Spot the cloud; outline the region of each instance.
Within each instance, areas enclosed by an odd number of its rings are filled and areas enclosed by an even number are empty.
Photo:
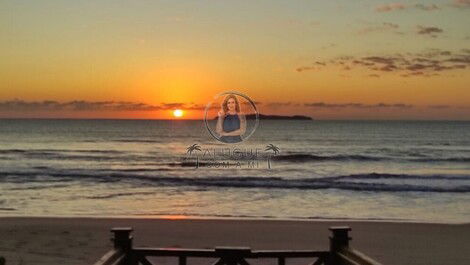
[[[117,101],[92,101],[78,100],[63,102],[49,100],[39,101],[27,101],[16,99],[8,101],[0,101],[0,111],[118,111],[147,111],[170,110],[177,108],[180,108],[196,110],[202,110],[206,107],[202,105],[179,103],[163,103],[159,105],[155,105],[139,102]]]
[[[184,107],[185,104],[183,103],[164,103],[160,106],[164,109],[169,109],[180,108]]]
[[[383,4],[375,8],[375,11],[380,12],[387,12],[399,10],[404,10],[406,7],[406,5],[401,3],[389,3],[387,4]]]
[[[436,27],[435,27],[417,26],[417,33],[421,35],[429,35],[435,37],[436,35],[437,34],[445,32],[443,30],[443,29]]]
[[[453,7],[459,9],[465,9],[470,8],[470,0],[454,0],[447,4],[443,4],[439,5],[435,4],[426,4],[418,3],[413,5],[411,4],[405,4],[397,2],[393,3],[388,3],[380,5],[375,7],[375,12],[385,12],[402,11],[408,9],[417,9],[423,11],[433,11],[440,10],[444,7],[448,6]]]
[[[64,102],[60,102],[51,100],[37,101],[26,101],[18,99],[14,99],[14,100],[0,101],[0,111],[18,111],[22,112],[35,111],[45,111],[49,112],[58,111],[71,111],[75,112],[86,111],[109,111],[113,112],[128,111],[155,111],[181,109],[188,110],[204,111],[208,105],[202,104],[176,102],[172,103],[163,103],[156,105],[139,102],[119,101],[94,101],[76,100]],[[213,104],[208,109],[219,109],[220,106]],[[252,103],[246,102],[240,102],[243,105],[249,106]],[[261,102],[253,102],[257,105],[261,105]]]
[[[376,12],[387,12],[398,11],[408,9],[417,9],[423,11],[434,11],[442,9],[439,5],[435,4],[426,4],[418,3],[413,5],[411,4],[406,4],[395,2],[397,3],[392,3],[384,4],[377,6],[375,9]],[[455,0],[451,5],[458,8],[467,7],[470,5],[470,0]]]
[[[453,7],[462,9],[465,8],[470,8],[470,0],[453,0],[451,4]]]
[[[360,109],[369,108],[403,108],[407,109],[409,108],[413,108],[414,106],[409,104],[399,103],[390,104],[384,103],[371,104],[357,103],[330,103],[318,102],[314,102],[312,103],[305,103],[304,105],[305,107],[322,108],[362,108]]]
[[[264,106],[268,108],[272,108],[287,107],[297,107],[301,105],[300,103],[288,102],[270,102],[264,105]]]
[[[259,105],[264,104],[262,102],[258,101],[254,101],[252,102],[256,105]],[[241,102],[241,104],[245,105],[249,105],[247,106],[251,105],[251,103],[247,101],[243,101],[245,102]]]
[[[322,46],[320,49],[324,50],[336,47],[338,45],[334,43],[329,43],[329,44]]]
[[[436,4],[431,4],[427,5],[421,4],[416,4],[414,7],[421,10],[426,11],[432,11],[440,9]]]
[[[444,109],[451,108],[451,106],[449,105],[429,105],[428,108],[435,109]]]
[[[267,102],[265,105],[266,108],[275,109],[278,107],[302,107],[314,109],[318,110],[325,109],[334,110],[357,109],[367,110],[368,109],[404,109],[422,108],[435,109],[446,109],[457,108],[450,105],[441,104],[429,105],[417,105],[405,103],[385,103],[381,102],[379,103],[371,104],[356,102],[339,103],[323,102],[324,101],[302,103],[289,101],[290,102]]]
[[[310,70],[321,69],[313,66],[303,66],[301,67],[296,68],[296,69],[297,72],[301,72]]]
[[[404,77],[415,76],[421,76],[428,77],[436,75],[444,71],[470,69],[470,49],[462,49],[458,51],[450,51],[435,49],[431,49],[423,52],[415,53],[400,53],[388,55],[378,55],[359,57],[347,56],[343,56],[323,61],[316,61],[309,66],[303,66],[296,69],[298,72],[311,71],[319,71],[326,67],[337,67],[344,70],[359,68],[365,68],[374,72],[369,75],[371,77],[379,77],[376,75],[372,75],[380,72],[397,73]]]
[[[388,32],[396,30],[399,28],[399,25],[393,23],[383,22],[383,23],[376,25],[366,27],[358,31],[358,34],[365,34],[377,32]],[[399,32],[394,32],[397,33]]]

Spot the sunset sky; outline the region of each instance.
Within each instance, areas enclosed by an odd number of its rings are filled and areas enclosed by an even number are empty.
[[[397,2],[367,0],[323,1],[319,0],[287,1],[274,0],[264,1],[193,0],[143,1],[29,1],[16,0],[0,2],[0,117],[111,118],[160,119],[172,118],[174,109],[183,109],[185,118],[201,118],[206,104],[218,93],[229,90],[238,91],[252,97],[263,114],[308,115],[318,119],[470,119],[470,0],[403,1]]]

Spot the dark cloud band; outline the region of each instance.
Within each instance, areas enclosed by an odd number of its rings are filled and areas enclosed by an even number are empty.
[[[4,101],[0,101],[0,111],[119,111],[149,111],[170,110],[178,108],[183,108],[189,110],[201,110],[205,109],[205,105],[178,103],[163,103],[159,105],[153,105],[140,102],[116,101],[93,101],[77,100],[65,102],[61,102],[49,100],[41,101],[27,101],[15,99],[16,100]]]

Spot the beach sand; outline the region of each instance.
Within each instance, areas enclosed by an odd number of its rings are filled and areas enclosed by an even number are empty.
[[[351,246],[386,265],[411,264],[441,265],[446,264],[470,264],[470,224],[435,224],[349,221],[288,221],[266,220],[237,220],[141,219],[93,218],[47,218],[5,217],[0,219],[0,256],[6,257],[7,265],[52,264],[92,264],[112,248],[110,227],[133,226],[134,246],[201,248],[212,248],[216,246],[248,246],[254,249],[295,249],[328,250],[329,243],[328,238],[329,234],[328,227],[338,225],[349,225],[352,229],[352,237]],[[177,264],[176,260],[164,259],[163,263]],[[287,264],[299,263],[288,259]],[[274,259],[270,264],[276,264]]]

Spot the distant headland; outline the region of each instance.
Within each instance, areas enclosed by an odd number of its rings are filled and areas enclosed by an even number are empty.
[[[298,115],[289,116],[279,115],[269,115],[259,114],[258,116],[260,120],[313,120],[312,118],[308,116]],[[256,119],[256,115],[254,114],[249,114],[245,116],[246,118],[251,120]],[[213,118],[216,119],[217,119],[217,117]]]

